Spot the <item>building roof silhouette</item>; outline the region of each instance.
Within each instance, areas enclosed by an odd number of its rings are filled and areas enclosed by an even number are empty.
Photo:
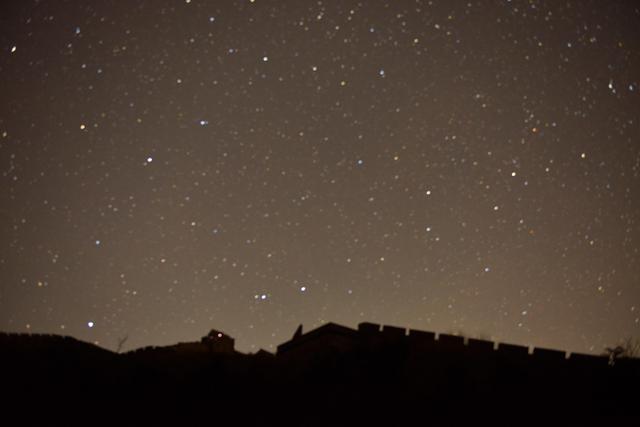
[[[346,343],[350,341],[354,343],[357,337],[357,331],[353,329],[344,326],[329,322],[304,334],[302,332],[302,324],[298,327],[291,340],[281,344],[277,348],[278,355],[297,349],[308,346],[313,343],[313,347],[320,346],[326,346],[327,350],[335,350],[336,346],[341,347]]]

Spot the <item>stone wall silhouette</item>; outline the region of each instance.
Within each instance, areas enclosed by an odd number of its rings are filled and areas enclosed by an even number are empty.
[[[393,326],[364,322],[355,329],[329,323],[306,333],[298,333],[290,340],[280,345],[275,355],[265,352],[254,354],[203,351],[202,342],[163,347],[146,347],[120,355],[71,338],[45,334],[0,334],[0,353],[3,380],[13,392],[13,403],[32,402],[35,396],[47,396],[37,402],[57,406],[75,402],[88,414],[103,410],[104,401],[136,402],[136,412],[177,415],[180,420],[186,414],[219,414],[218,408],[250,425],[260,422],[265,414],[271,414],[271,420],[287,420],[302,426],[312,413],[317,425],[335,425],[336,419],[322,414],[339,413],[350,419],[350,425],[381,422],[387,425],[400,425],[399,417],[440,417],[452,425],[459,414],[470,414],[475,419],[490,419],[488,408],[507,417],[519,417],[539,411],[569,415],[579,413],[601,416],[612,414],[635,415],[637,403],[633,392],[640,378],[640,361],[620,359],[611,367],[607,357],[536,348]]]
[[[337,347],[352,348],[351,342],[361,341],[376,345],[406,345],[413,349],[426,351],[430,350],[437,351],[462,352],[479,356],[488,354],[515,360],[528,360],[534,362],[562,364],[567,361],[575,361],[580,364],[593,364],[597,366],[607,365],[608,360],[606,356],[591,355],[538,347],[496,342],[450,334],[433,332],[367,322],[359,323],[357,330],[334,324],[326,324],[309,332],[284,343],[278,346],[278,355],[283,355],[295,348],[310,346],[316,347],[316,341],[326,344],[331,343],[331,339],[324,336],[323,332],[328,325],[332,328],[326,335],[336,337],[338,333],[332,333],[340,328],[340,336],[344,337],[343,343]]]

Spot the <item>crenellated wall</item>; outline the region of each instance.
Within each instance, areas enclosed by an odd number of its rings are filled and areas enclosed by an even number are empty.
[[[327,324],[282,344],[278,348],[278,354],[283,354],[297,348],[296,352],[334,350],[349,351],[358,343],[370,348],[385,346],[391,348],[395,346],[417,354],[429,354],[429,352],[475,356],[487,355],[514,362],[527,361],[546,366],[563,366],[569,363],[573,366],[586,369],[610,366],[608,357],[569,352],[551,349],[530,347],[507,343],[502,343],[442,333],[438,333],[394,326],[363,322],[358,325],[357,330],[334,324]],[[87,344],[72,337],[52,334],[26,333],[10,333],[0,332],[0,343],[30,337],[24,344],[30,347],[38,347],[42,344],[53,343],[70,343]],[[201,343],[182,343],[174,346],[177,350],[203,347]],[[132,350],[127,354],[138,354],[158,349],[160,347],[150,346]]]
[[[603,356],[590,355],[543,348],[528,347],[520,345],[483,340],[442,333],[438,333],[365,322],[358,325],[358,336],[364,339],[374,340],[379,343],[388,343],[402,341],[408,343],[412,349],[435,349],[439,351],[461,351],[475,355],[486,354],[492,355],[513,360],[528,360],[545,364],[564,363],[574,360],[576,364],[591,364],[603,366],[608,363],[608,359]]]

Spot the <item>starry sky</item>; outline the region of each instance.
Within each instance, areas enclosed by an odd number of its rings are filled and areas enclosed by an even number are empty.
[[[233,336],[240,351],[273,350],[302,323],[308,329],[331,320],[351,327],[365,321],[496,339],[502,341],[596,353],[626,337],[640,337],[640,5],[634,1],[427,1],[257,0],[15,1],[0,4],[0,243],[0,331],[67,334],[112,349],[127,335],[126,349],[198,339],[214,327]]]

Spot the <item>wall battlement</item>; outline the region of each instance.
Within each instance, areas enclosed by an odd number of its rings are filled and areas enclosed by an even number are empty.
[[[356,330],[339,325],[327,324],[292,339],[278,346],[278,355],[293,349],[327,344],[326,334],[340,334],[341,349],[351,348],[349,341],[363,341],[375,346],[400,344],[416,351],[458,352],[462,354],[485,355],[492,355],[511,360],[528,360],[548,364],[561,364],[569,362],[573,365],[588,367],[604,367],[609,365],[609,358],[605,356],[592,355],[538,347],[520,345],[472,338],[466,338],[462,336],[366,322],[361,322]],[[14,333],[0,332],[0,340],[7,341],[28,337],[34,344],[40,342],[68,342],[84,343],[70,336],[41,333]],[[148,346],[131,350],[128,354],[137,354],[162,348],[155,346]]]
[[[359,323],[357,330],[358,336],[368,339],[374,339],[380,343],[384,343],[401,340],[416,348],[432,348],[447,351],[465,350],[478,354],[492,354],[512,359],[524,359],[549,363],[562,363],[568,361],[574,361],[581,364],[594,364],[603,366],[608,363],[607,357],[577,353],[572,353],[567,351],[543,348],[530,347],[508,343],[503,343],[473,338],[467,338],[457,335],[397,327],[398,326],[382,325],[369,322]]]

